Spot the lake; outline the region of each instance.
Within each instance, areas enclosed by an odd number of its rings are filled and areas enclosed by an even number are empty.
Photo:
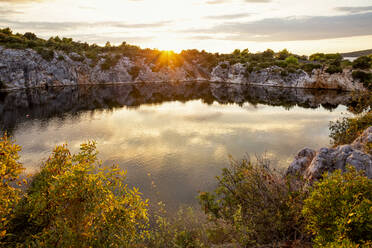
[[[55,145],[67,143],[73,152],[78,151],[80,143],[95,139],[99,152],[99,157],[105,165],[116,164],[127,171],[127,181],[129,185],[138,187],[147,199],[164,201],[169,208],[176,208],[184,204],[195,205],[198,191],[212,190],[216,185],[215,177],[229,164],[229,155],[238,160],[247,156],[263,155],[272,161],[273,166],[284,169],[289,165],[299,149],[305,147],[318,148],[329,145],[329,122],[350,114],[347,109],[350,93],[329,91],[255,87],[247,85],[200,83],[190,83],[156,84],[146,83],[105,86],[88,86],[24,90],[0,93],[0,127],[2,131],[8,131],[22,147],[21,160],[29,174],[37,171],[42,160],[46,159]]]

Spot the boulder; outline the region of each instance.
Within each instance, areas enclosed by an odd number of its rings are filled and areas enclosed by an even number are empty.
[[[371,153],[372,127],[368,127],[351,145],[342,145],[335,148],[321,148],[316,154],[314,150],[307,148],[301,150],[295,158],[287,170],[286,175],[302,175],[307,180],[312,181],[321,179],[323,174],[327,172],[332,172],[339,169],[345,171],[348,164],[354,167],[359,171],[361,170],[365,171],[367,177],[372,179],[372,158]]]

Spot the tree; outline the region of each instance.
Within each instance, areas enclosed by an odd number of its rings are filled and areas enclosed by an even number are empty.
[[[1,243],[1,239],[7,235],[7,228],[10,220],[13,214],[13,210],[15,206],[18,202],[20,198],[20,191],[14,188],[11,184],[18,180],[20,174],[24,169],[22,165],[18,162],[19,158],[18,152],[22,149],[18,145],[14,144],[5,134],[0,140],[0,206],[0,245]]]
[[[278,53],[277,54],[277,58],[281,60],[285,60],[286,58],[290,56],[290,54],[288,50],[286,49],[284,49]]]
[[[23,35],[26,39],[31,40],[36,40],[37,38],[37,37],[34,33],[28,32],[27,32]]]
[[[310,195],[306,200],[302,212],[307,224],[306,229],[316,237],[314,239],[316,247],[361,247],[356,244],[362,245],[372,241],[372,180],[367,178],[363,172],[357,172],[354,167],[349,166],[347,172],[343,173],[339,170],[330,175],[325,174],[323,180],[316,183]],[[331,246],[331,244],[341,244],[348,243],[348,246]],[[371,247],[367,245],[364,247]]]
[[[291,64],[298,65],[299,63],[297,58],[293,56],[290,56],[286,58],[285,61],[287,64]]]
[[[262,55],[266,58],[270,58],[271,60],[274,56],[275,52],[273,50],[269,49],[267,49],[267,50],[262,53]]]
[[[17,208],[16,214],[9,229],[12,235],[8,240],[9,246],[34,247],[127,247],[143,239],[148,222],[147,209],[147,201],[143,201],[137,188],[130,189],[124,184],[125,173],[116,166],[104,167],[97,161],[95,143],[90,142],[82,145],[79,154],[72,155],[65,145],[56,147],[53,153],[43,165],[40,173],[36,175],[26,195]]]
[[[353,64],[353,68],[356,69],[367,69],[371,68],[372,60],[370,57],[366,56],[362,56],[358,58],[351,64]]]

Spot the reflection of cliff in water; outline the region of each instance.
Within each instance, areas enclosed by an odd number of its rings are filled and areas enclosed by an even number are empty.
[[[53,117],[58,117],[62,118],[66,114],[78,114],[85,111],[91,111],[99,109],[111,109],[124,106],[131,107],[135,107],[145,104],[157,104],[168,101],[178,101],[185,102],[191,100],[201,100],[208,104],[215,102],[224,104],[231,103],[241,104],[245,103],[274,105],[289,108],[297,105],[306,108],[316,108],[321,105],[327,109],[331,110],[341,104],[345,105],[349,102],[351,97],[350,93],[333,91],[267,87],[253,87],[248,85],[234,84],[192,83],[179,83],[175,84],[159,83],[147,83],[143,84],[133,84],[102,86],[81,86],[45,89],[36,89],[22,90],[5,93],[0,93],[0,129],[10,131],[15,128],[17,124],[25,122],[31,119],[36,119],[47,120]]]

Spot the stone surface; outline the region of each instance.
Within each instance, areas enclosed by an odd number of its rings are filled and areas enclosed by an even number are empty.
[[[365,171],[367,177],[372,179],[372,160],[371,151],[372,131],[372,127],[369,127],[363,132],[361,136],[356,139],[352,144],[339,146],[335,148],[322,148],[316,152],[307,148],[301,150],[287,170],[287,174],[293,175],[298,174],[302,175],[306,180],[312,181],[320,179],[325,172],[332,172],[338,169],[345,171],[347,165],[354,166],[358,171],[361,170]]]
[[[298,70],[285,76],[282,75],[283,68],[274,66],[258,71],[247,73],[246,69],[249,64],[243,64],[239,63],[231,65],[227,62],[222,62],[210,70],[196,63],[186,62],[181,66],[173,68],[164,67],[159,70],[153,71],[153,63],[145,63],[145,59],[137,59],[134,61],[127,57],[121,57],[116,65],[107,70],[102,70],[101,66],[105,59],[101,59],[95,66],[91,67],[91,60],[76,54],[67,55],[60,51],[56,52],[54,58],[50,61],[46,61],[35,51],[31,49],[20,50],[12,49],[6,49],[0,45],[0,89],[7,90],[53,86],[75,85],[86,84],[104,84],[134,82],[163,82],[186,81],[206,81],[230,83],[297,88],[307,88],[338,89],[349,91],[364,90],[363,85],[352,80],[351,71],[346,70],[342,73],[334,74],[330,75],[322,70],[314,70],[310,76],[304,70]],[[131,69],[136,66],[140,69],[137,75],[131,75]],[[74,57],[81,57],[82,61],[73,60]]]

